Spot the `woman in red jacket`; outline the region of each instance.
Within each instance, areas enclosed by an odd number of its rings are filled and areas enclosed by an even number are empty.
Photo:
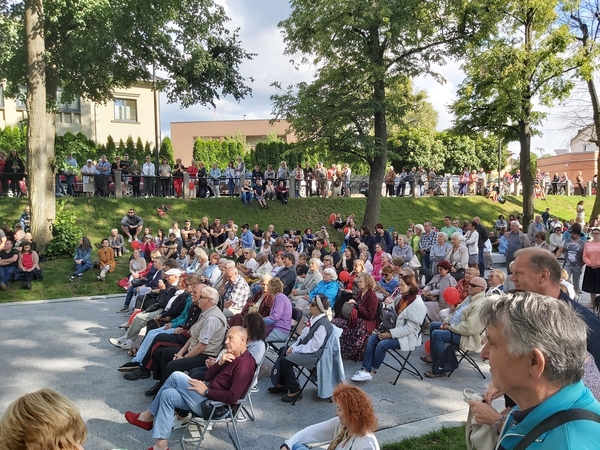
[[[346,319],[341,317],[333,320],[332,323],[343,330],[343,332],[340,338],[341,354],[344,359],[351,359],[355,361],[363,360],[368,338],[377,327],[377,314],[379,303],[374,290],[376,284],[374,279],[370,274],[362,273],[356,277],[359,289],[356,299],[352,299],[347,302],[355,304],[355,311],[352,312],[350,319]]]

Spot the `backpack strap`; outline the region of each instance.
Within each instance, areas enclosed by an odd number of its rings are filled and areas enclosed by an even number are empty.
[[[600,415],[585,409],[572,409],[560,411],[550,416],[538,424],[523,437],[513,450],[524,450],[540,436],[545,433],[559,426],[572,421],[583,420],[587,420],[600,423]]]

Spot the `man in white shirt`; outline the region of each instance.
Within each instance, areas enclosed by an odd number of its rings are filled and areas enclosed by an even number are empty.
[[[142,175],[144,178],[144,189],[145,197],[147,198],[154,195],[154,178],[156,174],[155,169],[155,165],[151,161],[150,156],[146,156],[145,161],[142,167]]]

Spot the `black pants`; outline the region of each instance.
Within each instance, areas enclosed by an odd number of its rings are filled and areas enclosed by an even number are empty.
[[[581,195],[585,197],[586,195],[586,188],[580,183],[578,183],[578,185],[580,189]]]
[[[188,339],[186,336],[182,335],[161,333],[155,337],[149,350],[144,357],[141,366],[149,370],[152,370],[154,366],[159,365],[160,359],[156,354],[158,350],[167,347],[172,347],[177,348],[176,352],[184,346]],[[156,346],[162,343],[162,346]]]
[[[224,243],[226,239],[225,234],[225,233],[222,234],[217,237],[211,236],[210,235],[212,245],[216,248],[218,246]]]
[[[159,347],[155,352],[155,360],[153,378],[160,381],[161,387],[171,374],[176,371],[190,371],[193,369],[204,366],[208,355],[200,354],[196,356],[175,360],[173,360],[174,355],[182,348],[174,347]]]
[[[140,184],[141,178],[138,176],[133,176],[132,178],[133,196],[135,197],[139,197],[140,195]]]
[[[154,195],[154,179],[149,177],[144,177],[144,189],[145,195],[151,196]]]
[[[294,365],[284,357],[280,360],[280,372],[281,376],[280,383],[281,384],[287,387],[290,394],[294,394],[300,391],[300,386],[296,378],[296,375],[294,369]]]
[[[170,196],[169,195],[170,190],[169,189],[170,179],[166,178],[162,178],[160,179],[161,187],[161,195],[164,197]]]
[[[386,193],[387,195],[392,197],[395,195],[394,192],[394,184],[386,184]]]

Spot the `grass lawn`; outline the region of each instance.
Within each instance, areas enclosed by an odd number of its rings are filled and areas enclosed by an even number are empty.
[[[81,197],[64,200],[67,208],[76,211],[78,224],[97,249],[102,238],[107,237],[111,227],[117,227],[130,206],[134,206],[154,235],[159,228],[169,229],[174,221],[178,221],[181,227],[187,217],[195,227],[205,214],[210,220],[219,215],[224,221],[231,216],[239,226],[246,221],[251,225],[258,223],[265,229],[269,224],[273,224],[278,232],[291,228],[303,230],[308,226],[314,230],[327,223],[327,219],[332,212],[340,212],[345,217],[351,213],[356,214],[358,224],[362,219],[366,203],[365,197],[329,199],[290,199],[287,207],[276,201],[269,202],[269,209],[260,209],[255,202],[251,208],[244,208],[240,200],[227,198],[201,200],[197,199],[187,200],[154,198],[150,199],[108,199]],[[522,198],[509,196],[504,206],[481,197],[432,198],[383,198],[379,221],[386,226],[405,231],[410,222],[419,223],[431,221],[438,226],[443,226],[442,216],[447,215],[464,220],[479,215],[486,226],[491,227],[499,214],[517,214],[522,209]],[[72,258],[66,258],[46,262],[41,265],[44,274],[44,282],[34,282],[31,291],[22,290],[19,283],[11,284],[8,290],[0,293],[0,302],[57,298],[117,293],[125,292],[115,282],[128,274],[128,258],[126,254],[118,263],[115,273],[108,275],[105,284],[96,280],[97,270],[91,270],[85,273],[83,279],[69,282],[68,277],[72,269]],[[548,206],[551,214],[566,219],[575,218],[575,206],[582,197],[549,196],[547,201],[537,201],[535,211],[541,213]],[[3,212],[0,222],[13,224],[17,222],[23,209],[27,203],[26,199],[17,199],[1,197],[0,207]],[[174,206],[164,218],[159,217],[155,209],[164,202]],[[342,236],[329,226],[330,238],[341,243]],[[591,211],[595,197],[585,197],[585,210]]]
[[[383,445],[381,450],[463,450],[466,448],[465,439],[465,426],[460,427],[444,428],[439,431],[432,432],[419,437],[410,438],[396,443],[392,443]]]

